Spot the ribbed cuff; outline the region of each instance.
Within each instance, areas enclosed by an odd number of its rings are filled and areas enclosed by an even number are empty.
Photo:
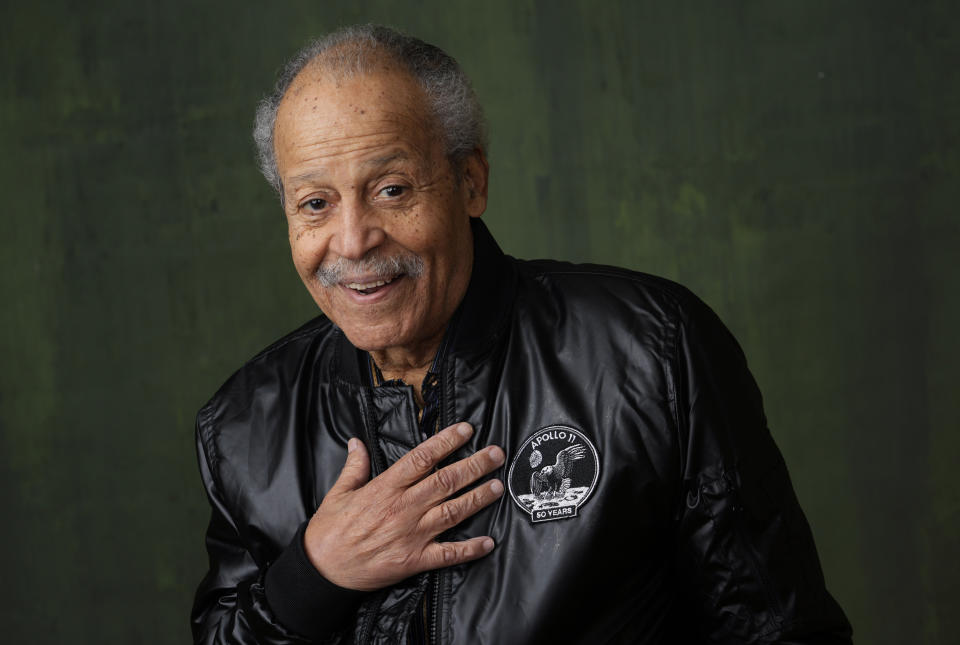
[[[311,639],[315,639],[330,635],[343,625],[368,593],[340,587],[324,578],[310,562],[305,550],[304,535],[308,522],[304,522],[298,530],[292,541],[266,572],[264,587],[267,602],[279,621],[289,629]]]

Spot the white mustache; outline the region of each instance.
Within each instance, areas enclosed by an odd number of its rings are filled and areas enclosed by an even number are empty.
[[[369,254],[360,260],[353,260],[341,257],[329,264],[320,266],[315,273],[315,277],[322,287],[329,287],[354,281],[356,277],[384,279],[389,279],[401,274],[405,274],[411,277],[418,277],[424,272],[424,262],[418,255],[407,252],[392,256],[384,257],[373,254]]]

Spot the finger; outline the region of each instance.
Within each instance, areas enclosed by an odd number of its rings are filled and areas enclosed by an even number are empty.
[[[404,493],[405,500],[412,505],[419,505],[433,506],[452,495],[467,485],[494,471],[504,463],[505,457],[502,449],[496,446],[489,446],[432,474]]]
[[[363,442],[356,438],[351,438],[348,442],[348,453],[345,463],[337,480],[331,488],[329,493],[341,493],[351,491],[364,486],[369,479],[370,469],[369,458]]]
[[[400,487],[407,487],[417,482],[432,471],[437,464],[465,444],[474,431],[469,423],[458,423],[444,429],[412,449],[381,475],[384,479]]]
[[[431,535],[436,535],[455,526],[461,522],[497,500],[503,495],[504,485],[498,480],[492,480],[452,500],[447,501],[431,509],[421,519],[420,526]]]
[[[493,539],[488,536],[483,536],[457,542],[444,542],[440,543],[432,542],[422,551],[421,562],[421,570],[428,570],[451,566],[478,559],[486,555],[492,551],[495,545]]]

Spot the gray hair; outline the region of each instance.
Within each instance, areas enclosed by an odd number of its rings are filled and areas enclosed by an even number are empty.
[[[367,24],[343,27],[305,46],[283,67],[272,93],[261,100],[256,111],[253,133],[260,169],[266,179],[278,192],[283,201],[282,185],[277,168],[274,145],[274,133],[279,105],[296,76],[309,64],[316,61],[328,72],[347,77],[370,72],[386,58],[397,63],[411,74],[425,92],[432,117],[445,138],[446,154],[458,171],[461,161],[476,149],[487,150],[486,124],[482,109],[469,81],[456,60],[439,48],[385,26]]]
[[[425,263],[419,255],[406,250],[401,250],[390,256],[382,256],[373,250],[359,260],[354,260],[341,256],[334,262],[327,264],[323,264],[315,271],[314,275],[320,285],[324,287],[331,287],[352,279],[356,276],[363,276],[389,279],[404,274],[414,278],[421,276],[425,269]]]

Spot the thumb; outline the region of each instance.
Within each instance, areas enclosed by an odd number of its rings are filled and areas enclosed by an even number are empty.
[[[368,482],[370,471],[369,457],[363,442],[356,438],[351,438],[348,442],[348,452],[346,461],[337,480],[332,487],[330,492],[337,492],[341,493],[351,491],[361,487]]]

